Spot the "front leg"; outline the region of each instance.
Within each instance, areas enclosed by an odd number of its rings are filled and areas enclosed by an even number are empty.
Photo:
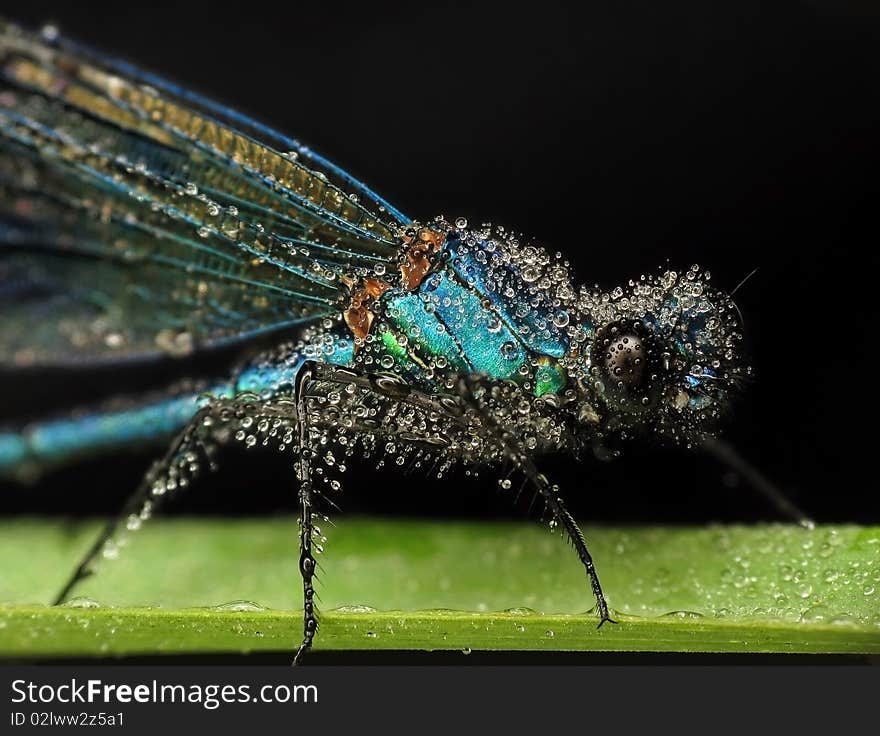
[[[609,609],[591,556],[588,549],[584,535],[545,475],[539,472],[530,456],[517,437],[498,423],[477,396],[477,390],[481,380],[479,376],[462,376],[457,383],[458,393],[480,418],[486,429],[510,461],[521,470],[544,500],[554,519],[560,523],[568,536],[586,570],[597,605],[597,611],[600,617],[599,628],[606,622],[617,623],[609,616]]]
[[[720,462],[745,479],[752,488],[766,499],[784,516],[792,520],[805,529],[812,530],[816,528],[816,522],[805,513],[785,494],[759,470],[738,453],[734,446],[723,440],[708,434],[703,434],[696,439],[697,444]]]

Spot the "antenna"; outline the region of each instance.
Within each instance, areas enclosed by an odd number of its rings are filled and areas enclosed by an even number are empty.
[[[730,293],[731,299],[739,289],[759,270],[759,266],[756,267],[744,277]]]

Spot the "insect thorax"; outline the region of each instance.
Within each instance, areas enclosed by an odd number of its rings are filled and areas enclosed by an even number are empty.
[[[351,279],[351,302],[338,318],[326,320],[284,355],[277,352],[243,373],[238,389],[255,391],[278,378],[290,385],[304,358],[355,369],[363,374],[387,376],[426,395],[461,401],[459,379],[463,376],[480,376],[480,399],[529,451],[558,450],[570,444],[570,415],[559,411],[578,400],[577,380],[583,369],[575,343],[586,335],[572,316],[577,308],[566,261],[539,248],[520,244],[516,237],[499,229],[469,230],[460,222],[442,229],[441,248],[430,234],[420,239],[418,228],[402,246],[400,276],[389,272],[362,273]],[[407,436],[427,433],[433,443],[466,462],[493,461],[495,452],[479,438],[479,427],[467,433],[411,408],[391,407],[388,398],[363,396],[327,386],[334,399],[325,407],[339,418],[350,404],[354,415],[338,420],[369,434],[369,419],[392,414]],[[413,256],[413,242],[423,251]]]

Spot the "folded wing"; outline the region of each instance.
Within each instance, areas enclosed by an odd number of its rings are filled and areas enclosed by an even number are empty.
[[[346,293],[340,276],[395,267],[399,230],[409,219],[361,183],[301,144],[243,116],[121,62],[103,57],[69,43],[45,39],[0,21],[0,366],[53,365],[82,361],[138,359],[234,342],[339,312]]]

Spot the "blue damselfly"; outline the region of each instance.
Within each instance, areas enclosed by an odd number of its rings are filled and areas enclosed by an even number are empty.
[[[359,453],[393,457],[396,464],[418,463],[442,475],[455,465],[511,466],[527,479],[551,520],[573,543],[595,596],[600,625],[612,619],[585,541],[554,484],[537,468],[535,459],[551,453],[614,455],[620,442],[643,434],[690,446],[703,445],[737,466],[741,461],[713,438],[713,430],[748,373],[740,353],[740,317],[731,298],[712,286],[709,273],[698,267],[660,271],[608,291],[578,286],[567,259],[505,228],[437,217],[417,222],[343,170],[297,141],[151,74],[61,39],[53,29],[36,35],[4,23],[0,28],[0,271],[2,366],[13,369],[81,363],[118,366],[271,340],[272,346],[248,357],[228,379],[168,390],[0,431],[0,472],[10,475],[127,445],[172,439],[168,450],[75,570],[57,599],[63,602],[102,556],[114,556],[119,531],[137,529],[165,499],[189,485],[202,470],[215,467],[218,447],[232,442],[290,453],[299,484],[301,568],[304,590],[304,636],[296,660],[311,646],[317,626],[313,587],[316,503],[341,489],[333,458]],[[754,483],[773,496],[773,489],[754,474]]]

